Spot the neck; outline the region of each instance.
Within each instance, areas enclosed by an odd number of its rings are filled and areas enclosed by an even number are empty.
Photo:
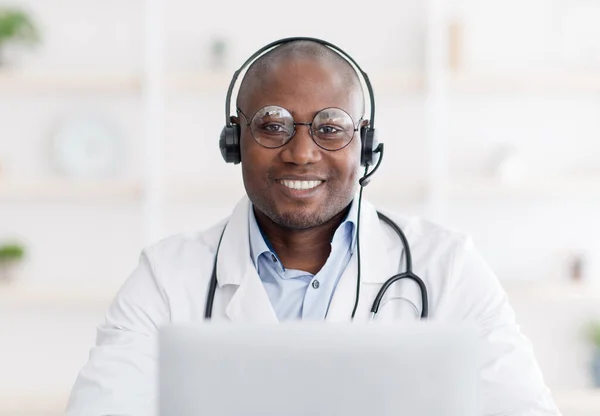
[[[255,216],[260,227],[268,238],[276,253],[285,268],[300,270],[315,274],[323,267],[331,251],[331,241],[335,232],[350,208],[348,207],[322,225],[304,230],[295,230],[284,227],[274,222],[263,213],[254,208]]]

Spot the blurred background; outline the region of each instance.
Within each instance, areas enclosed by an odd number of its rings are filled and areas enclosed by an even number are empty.
[[[223,163],[216,143],[224,121],[224,98],[232,72],[263,44],[285,36],[312,36],[327,39],[352,55],[372,79],[377,103],[377,131],[386,145],[386,159],[364,196],[379,206],[426,217],[470,234],[506,289],[523,330],[531,340],[546,380],[564,415],[600,415],[600,330],[593,328],[600,311],[600,0],[397,0],[392,9],[388,0],[329,2],[306,0],[296,6],[235,0],[216,4],[186,0],[13,0],[0,2],[0,415],[60,415],[78,371],[85,362],[108,303],[136,265],[142,247],[174,233],[203,229],[227,215],[244,192],[239,167]]]

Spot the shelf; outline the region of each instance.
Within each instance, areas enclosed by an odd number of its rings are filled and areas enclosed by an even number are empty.
[[[0,402],[0,413],[6,410],[17,412],[17,410],[30,412],[30,414],[43,414],[48,415],[53,414],[60,415],[64,411],[64,407],[68,398],[69,391],[58,391],[53,394],[48,393],[42,394],[25,394],[18,396],[7,397]],[[600,414],[600,390],[588,389],[590,390],[562,391],[552,392],[553,397],[558,407],[565,416],[594,415]]]
[[[5,93],[138,93],[141,89],[141,80],[139,76],[135,75],[120,74],[68,73],[45,73],[41,74],[16,72],[0,72],[0,92]]]
[[[172,179],[168,183],[165,194],[165,200],[171,202],[204,203],[208,200],[218,198],[219,201],[236,202],[245,194],[245,190],[241,178],[232,178],[230,182],[225,181],[221,183],[212,182],[209,186],[202,185],[198,179],[194,180],[184,179],[184,178],[177,180]],[[377,178],[363,190],[363,197],[368,200],[376,204],[380,202],[412,202],[417,201],[422,202],[426,196],[426,186],[423,182],[404,180],[395,182],[389,181],[383,181]]]
[[[482,178],[455,178],[448,183],[448,193],[451,198],[533,198],[556,197],[600,197],[600,176],[587,177],[566,179],[530,180],[517,183],[503,183],[497,180]],[[139,200],[143,195],[142,183],[135,181],[107,180],[103,181],[91,180],[0,180],[0,199],[110,199]],[[165,196],[168,200],[195,202],[203,202],[209,194],[237,198],[244,194],[242,183],[214,184],[209,188],[201,186],[194,180],[181,179],[168,181]],[[375,181],[364,192],[365,196],[374,202],[393,200],[424,200],[427,195],[427,185],[423,182],[402,182],[394,183]]]
[[[478,73],[460,72],[450,73],[448,86],[450,92],[459,93],[500,93],[504,94],[519,93],[547,93],[551,94],[564,93],[600,93],[600,72],[587,72],[545,71],[515,72],[506,71],[495,73]]]
[[[69,308],[73,307],[82,308],[96,308],[105,309],[110,303],[116,295],[119,289],[118,284],[110,284],[100,287],[81,287],[76,284],[52,286],[37,285],[33,284],[27,285],[23,283],[8,285],[0,285],[0,310],[7,308],[21,308],[44,307]]]
[[[474,94],[497,93],[547,93],[551,94],[564,93],[600,93],[600,72],[531,71],[509,72],[449,72],[447,82],[449,93]],[[47,73],[41,74],[21,72],[6,72],[0,72],[0,93],[24,93],[43,92],[66,93],[82,92],[91,93],[139,93],[142,89],[142,79],[139,74],[99,73]],[[223,72],[215,71],[174,71],[165,75],[165,86],[167,91],[174,93],[225,93],[234,71]],[[424,92],[426,84],[425,73],[415,70],[398,69],[394,70],[372,71],[369,76],[376,92]]]
[[[167,78],[167,82],[168,90],[172,92],[186,92],[201,93],[212,92],[225,94],[231,80],[234,71],[230,73],[210,72],[191,72],[171,73]],[[376,90],[415,92],[423,91],[424,85],[424,75],[416,71],[396,70],[398,71],[385,71],[377,73],[369,74],[370,80]]]
[[[45,92],[62,93],[105,93],[110,92],[139,93],[142,88],[142,80],[139,75],[78,73],[74,74],[63,73],[47,74],[0,72],[0,93],[41,93]],[[196,72],[188,71],[184,72],[171,72],[165,76],[165,87],[168,92],[175,93],[216,93],[224,95],[229,85],[233,72],[200,71]],[[399,71],[387,71],[370,75],[370,79],[376,89],[382,89],[394,91],[419,92],[424,88],[424,76],[416,71],[397,70]]]
[[[0,400],[0,414],[8,410],[20,414],[24,412],[31,414],[58,415],[63,414],[67,399],[69,394],[69,390],[61,391],[60,390],[52,393],[48,392],[35,394],[31,393],[19,395],[11,395]],[[564,391],[553,391],[552,395],[558,407],[565,416],[594,415],[600,414],[600,389],[596,390],[592,389],[584,390]]]
[[[141,182],[121,180],[20,180],[0,179],[0,200],[17,200],[40,199],[52,200],[63,199],[90,200],[126,200],[137,201],[143,197],[143,187]],[[600,197],[600,176],[565,179],[531,180],[516,183],[503,183],[497,180],[482,178],[453,178],[448,184],[448,194],[451,199],[464,198],[520,198],[524,199],[554,197]],[[169,201],[204,202],[208,196],[229,199],[236,199],[242,196],[245,192],[240,180],[234,179],[235,183],[214,183],[209,187],[200,185],[198,180],[185,179],[167,180],[165,187],[165,199]],[[426,199],[428,187],[425,182],[412,181],[396,182],[376,180],[364,190],[364,196],[375,203],[382,201],[422,201]]]
[[[587,282],[574,283],[566,282],[518,282],[502,281],[502,285],[508,294],[510,298],[521,298],[529,301],[556,302],[589,301],[594,303],[600,305],[600,285],[596,284],[595,285]]]
[[[96,201],[120,199],[127,200],[139,200],[142,195],[142,187],[138,182],[132,181],[104,180],[105,181],[89,180],[18,180],[0,179],[0,200],[13,200],[46,199],[52,200],[63,199],[91,200]]]
[[[561,178],[548,178],[544,180],[538,179],[524,180],[512,183],[504,183],[498,180],[487,178],[456,178],[451,180],[449,184],[449,193],[452,198],[461,197],[499,197],[503,198],[510,197],[524,198],[543,197],[600,197],[600,176],[587,176],[585,177]]]
[[[0,415],[6,416],[10,415],[29,416],[37,415],[54,416],[64,415],[66,405],[68,401],[70,393],[70,389],[57,390],[52,392],[23,392],[21,395],[14,392],[0,396]]]
[[[172,93],[217,93],[225,96],[233,73],[215,72],[180,72],[169,74],[166,78],[166,82],[167,90]]]
[[[600,415],[600,388],[596,389],[591,388],[589,389],[585,389],[569,391],[553,391],[552,395],[555,402],[561,411],[565,416],[592,415]]]

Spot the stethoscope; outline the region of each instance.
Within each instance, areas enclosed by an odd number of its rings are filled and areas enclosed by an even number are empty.
[[[403,279],[410,279],[417,283],[420,289],[422,304],[421,319],[428,318],[428,295],[424,281],[412,272],[412,259],[409,245],[406,236],[398,225],[388,217],[377,210],[378,217],[395,231],[401,240],[404,249],[405,257],[405,271],[393,276],[383,283],[372,304],[370,320],[374,320],[380,308],[384,296],[387,290],[396,282]],[[211,319],[214,299],[217,286],[217,260],[222,239],[227,225],[226,225],[223,230],[219,239],[215,256],[213,268],[208,291],[205,309],[205,319]],[[361,267],[360,256],[360,212],[362,196],[362,186],[359,197],[357,229],[357,262],[358,266],[356,296],[355,302],[351,317],[354,318],[358,305],[360,297]]]

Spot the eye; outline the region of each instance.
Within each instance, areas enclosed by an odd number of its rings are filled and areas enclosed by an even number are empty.
[[[336,135],[343,133],[343,129],[337,126],[327,125],[322,125],[318,128],[317,132],[319,135],[323,135],[327,136]]]
[[[266,132],[271,133],[282,133],[286,132],[285,128],[282,125],[273,123],[268,123],[270,124],[265,124],[260,128]]]

